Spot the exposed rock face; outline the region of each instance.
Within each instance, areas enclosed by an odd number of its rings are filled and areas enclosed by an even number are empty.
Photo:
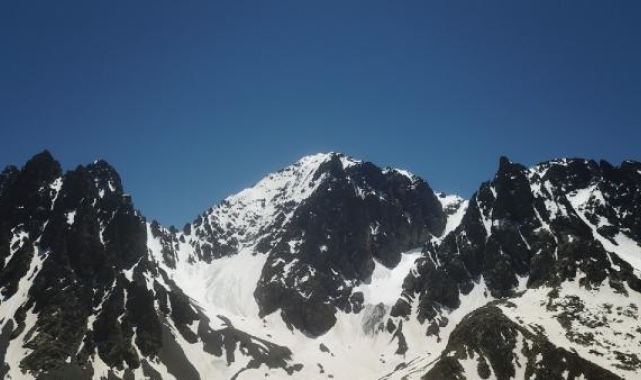
[[[536,378],[543,379],[559,380],[583,378],[588,379],[621,379],[620,377],[580,357],[575,353],[556,347],[548,341],[544,335],[534,333],[513,322],[503,314],[499,308],[489,305],[472,312],[454,329],[445,350],[436,362],[432,364],[422,378],[428,380],[488,379],[491,377],[499,380]]]
[[[30,239],[41,234],[48,217],[52,208],[52,194],[56,193],[55,182],[62,172],[59,165],[47,151],[33,157],[25,166],[22,171],[12,166],[7,167],[0,176],[0,257],[3,261],[0,277],[1,294],[6,298],[11,297],[17,290],[19,280],[29,271],[29,262],[35,253],[33,246],[27,243]]]
[[[339,155],[333,155],[320,166],[314,177],[323,182],[294,212],[279,241],[270,252],[255,294],[263,316],[280,309],[284,320],[312,336],[323,334],[334,325],[336,311],[357,312],[363,307],[360,295],[352,292],[352,288],[372,275],[375,260],[388,267],[395,267],[400,260],[400,253],[427,242],[432,235],[439,235],[445,227],[446,217],[433,191],[424,181],[391,170],[385,171],[369,163],[343,163]]]
[[[625,263],[620,264],[620,257],[604,248],[603,240],[617,236],[629,239],[637,246],[641,236],[635,229],[640,217],[638,199],[641,193],[641,174],[630,161],[617,169],[608,164],[576,159],[546,162],[529,169],[502,157],[497,174],[492,181],[484,183],[473,197],[461,224],[437,246],[429,245],[425,251],[426,255],[417,264],[417,272],[406,279],[403,296],[394,308],[393,316],[409,315],[411,299],[419,297],[418,319],[431,320],[438,318],[440,308],[458,308],[460,295],[466,294],[482,279],[494,298],[510,297],[517,289],[522,278],[530,288],[545,285],[557,285],[564,281],[575,279],[579,273],[586,275],[580,281],[587,287],[597,286],[606,280],[618,287],[623,283],[636,291],[641,291],[641,282],[631,266]],[[624,194],[630,203],[620,201],[620,194]]]
[[[86,167],[79,167],[60,178],[61,186],[38,245],[45,258],[29,292],[29,300],[23,307],[39,316],[33,332],[55,329],[48,334],[38,334],[25,345],[33,351],[22,362],[25,368],[33,370],[49,370],[57,367],[51,358],[75,358],[77,353],[80,362],[84,362],[95,348],[108,366],[119,367],[125,362],[131,367],[138,367],[139,357],[129,344],[135,329],[139,332],[136,338],[143,354],[154,354],[160,345],[160,325],[153,304],[153,295],[145,287],[144,282],[128,281],[122,273],[146,257],[146,238],[144,221],[134,210],[128,197],[123,195],[119,177],[109,165],[101,160]],[[88,323],[89,316],[93,314],[94,306],[102,311],[93,323]],[[149,263],[141,263],[141,269]]]
[[[152,362],[163,363],[169,373],[197,378],[199,373],[185,360],[175,359],[185,355],[179,341],[207,340],[207,349],[215,356],[227,355],[232,362],[239,341],[256,356],[255,363],[262,363],[260,358],[269,354],[268,365],[288,368],[292,352],[272,344],[266,353],[251,347],[266,344],[257,342],[228,326],[222,331],[212,330],[208,325],[209,319],[198,312],[189,299],[156,265],[148,254],[146,221],[133,207],[130,197],[123,192],[118,174],[103,160],[62,174],[59,164],[47,152],[43,152],[29,161],[22,170],[12,167],[5,169],[0,178],[0,285],[3,298],[0,304],[4,358],[8,338],[17,351],[23,350],[19,361],[2,370],[14,377],[20,372],[39,374],[37,378],[92,378],[98,362],[110,369],[109,378],[130,378],[140,371],[154,373]],[[179,340],[169,329],[169,325],[181,334]],[[195,323],[199,327],[195,333],[189,326]]]
[[[382,169],[371,163],[358,161],[338,153],[307,156],[290,167],[269,175],[255,186],[225,200],[199,217],[179,233],[163,230],[152,223],[152,234],[159,239],[164,262],[168,268],[175,268],[176,251],[189,251],[187,260],[210,262],[244,252],[267,256],[258,283],[250,285],[255,287],[254,295],[259,307],[259,316],[263,317],[278,311],[286,323],[312,337],[324,334],[334,325],[336,312],[359,312],[363,307],[363,296],[352,289],[372,276],[376,261],[387,267],[394,268],[401,260],[401,253],[422,245],[436,235],[442,235],[447,221],[447,216],[437,196],[425,181],[408,173],[393,169]]]

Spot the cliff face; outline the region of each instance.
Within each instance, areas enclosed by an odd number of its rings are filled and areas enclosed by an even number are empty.
[[[641,282],[639,278],[641,266],[641,236],[638,229],[641,188],[641,171],[638,163],[624,162],[620,167],[581,159],[549,161],[527,169],[502,157],[498,171],[493,180],[483,184],[473,197],[460,225],[437,245],[428,245],[416,265],[416,271],[405,279],[402,295],[390,314],[397,318],[415,315],[428,326],[427,334],[439,337],[452,310],[461,306],[461,300],[481,289],[487,299],[513,300],[512,308],[507,308],[512,323],[529,329],[536,335],[560,334],[563,338],[554,342],[573,351],[578,351],[600,365],[606,364],[616,369],[640,369],[637,349],[622,348],[639,342],[638,332],[626,332],[626,328],[635,329]],[[443,374],[444,366],[451,366],[455,359],[447,358],[429,372]],[[621,318],[612,318],[613,304]],[[470,323],[477,314],[473,313],[464,318]],[[505,320],[505,316],[496,316],[497,322]],[[585,378],[608,378],[593,375]],[[499,308],[491,314],[501,313]],[[484,329],[480,324],[475,329]]]
[[[165,378],[161,373],[180,378],[199,378],[199,373],[187,358],[183,346],[201,340],[213,357],[227,356],[229,362],[233,361],[237,343],[241,342],[250,349],[256,344],[253,337],[235,330],[232,325],[215,332],[209,326],[209,320],[175,284],[158,268],[147,248],[147,222],[133,207],[130,197],[123,193],[118,173],[102,160],[62,174],[60,167],[47,151],[31,159],[21,171],[11,166],[3,172],[0,184],[0,252],[3,266],[0,278],[3,298],[0,307],[4,363],[3,375],[18,379],[26,373],[38,378],[80,379],[119,374],[124,378],[138,377]],[[288,367],[284,360],[292,354],[286,349],[273,345],[275,353],[250,352],[249,356],[258,361],[263,360],[274,366]]]

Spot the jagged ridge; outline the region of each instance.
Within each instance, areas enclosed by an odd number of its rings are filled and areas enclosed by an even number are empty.
[[[470,201],[434,193],[425,181],[399,169],[385,169],[335,153],[309,156],[210,209],[180,231],[144,220],[123,192],[118,174],[103,160],[65,173],[47,152],[32,158],[22,170],[9,166],[0,176],[0,319],[0,354],[7,364],[0,371],[15,378],[177,378],[205,378],[212,373],[224,378],[254,378],[269,375],[307,378],[319,376],[371,378],[394,369],[387,377],[478,376],[489,373],[502,378],[513,372],[493,359],[498,353],[460,332],[473,325],[479,334],[496,335],[479,321],[489,314],[528,343],[527,351],[504,345],[526,362],[510,366],[515,373],[550,373],[563,367],[570,376],[622,376],[640,373],[638,332],[628,333],[638,322],[641,219],[639,213],[641,165],[627,160],[619,166],[578,159],[548,161],[527,169],[502,157],[495,179],[483,184]],[[485,364],[471,373],[464,362],[475,349]],[[563,352],[564,365],[547,358],[542,365],[531,357]],[[484,306],[498,299],[503,301],[492,309]]]

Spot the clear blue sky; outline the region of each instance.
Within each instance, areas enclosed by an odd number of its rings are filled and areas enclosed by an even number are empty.
[[[617,162],[629,158],[641,160],[641,2],[637,1],[278,1],[11,1],[0,2],[0,164],[21,163],[46,147],[69,169],[102,156],[119,170],[125,187],[145,216],[180,226],[214,203],[307,154],[337,150],[378,164],[406,168],[425,178],[434,188],[469,196],[496,171],[500,154],[527,165],[559,156],[580,156]]]

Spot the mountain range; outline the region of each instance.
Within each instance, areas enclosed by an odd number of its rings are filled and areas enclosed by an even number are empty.
[[[468,379],[641,379],[641,163],[627,160],[618,165],[579,158],[550,160],[528,168],[501,156],[496,174],[467,199],[434,191],[425,180],[402,169],[384,168],[338,153],[310,155],[213,206],[179,230],[145,218],[134,206],[115,169],[102,159],[66,172],[46,150],[30,159],[22,168],[8,165],[0,175],[0,360],[0,378],[49,380],[132,379]]]

